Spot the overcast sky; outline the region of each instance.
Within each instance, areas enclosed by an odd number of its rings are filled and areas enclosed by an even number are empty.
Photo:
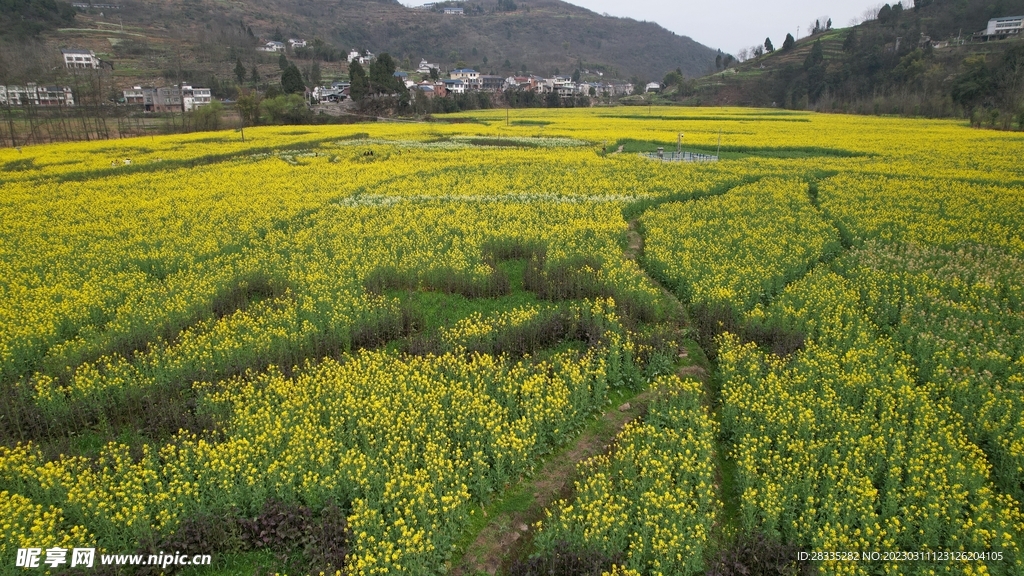
[[[801,37],[808,34],[808,25],[824,16],[831,17],[834,27],[846,27],[853,18],[861,19],[867,8],[882,4],[876,0],[789,0],[782,2],[767,0],[685,0],[679,3],[668,0],[567,0],[574,4],[601,13],[640,20],[653,21],[678,34],[690,37],[707,46],[735,54],[742,48],[762,43],[769,36],[776,47],[780,47],[787,33],[797,34],[797,27]],[[408,5],[422,4],[428,0],[401,0]]]

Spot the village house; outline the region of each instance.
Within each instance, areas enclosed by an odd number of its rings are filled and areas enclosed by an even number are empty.
[[[409,89],[413,88],[417,84],[410,79],[408,73],[403,71],[396,71],[393,76],[401,80],[406,88]]]
[[[303,48],[307,46],[307,42],[302,39],[288,39],[288,43],[291,48]]]
[[[662,87],[660,83],[656,82],[649,82],[645,87],[645,92],[656,92],[660,91]]]
[[[536,77],[528,76],[511,76],[505,79],[505,89],[512,89],[524,91],[531,91],[536,90],[538,84],[538,80]]]
[[[354,60],[358,62],[362,65],[365,65],[372,61],[375,57],[373,53],[367,50],[362,53],[355,49],[352,49],[348,55],[347,62],[351,62]]]
[[[570,98],[576,95],[577,91],[576,84],[570,80],[561,82],[555,84],[554,91],[562,98]]]
[[[329,87],[318,86],[313,88],[312,95],[312,99],[317,103],[322,104],[339,102],[347,98],[343,90],[349,86],[346,82],[344,85],[333,85]]]
[[[179,86],[175,85],[164,87],[143,87],[137,86],[122,92],[125,103],[129,105],[142,105],[144,112],[189,112],[210,104],[212,100],[212,93],[210,88],[195,87],[188,85]]]
[[[283,42],[273,41],[269,41],[262,47],[256,49],[264,52],[276,52],[280,53],[285,52],[285,45]]]
[[[465,68],[453,70],[449,73],[450,79],[463,81],[465,85],[465,90],[478,90],[480,87],[480,74],[476,70]]]
[[[501,92],[504,86],[505,79],[503,77],[494,75],[480,75],[479,82],[480,90],[488,92]]]
[[[92,50],[70,49],[62,49],[61,52],[64,59],[65,67],[71,69],[98,69],[100,66],[100,61]]]
[[[140,86],[135,86],[131,89],[125,90],[123,92],[124,103],[128,105],[145,105],[145,90]]]
[[[449,79],[443,81],[444,86],[446,93],[465,94],[467,89],[466,83],[460,79]]]
[[[561,95],[571,95],[575,88],[575,83],[573,83],[570,77],[562,76],[555,76],[552,78],[538,78],[537,83],[538,91],[545,94],[555,92]]]
[[[429,74],[432,69],[439,69],[438,64],[434,63],[429,63],[426,59],[422,59],[416,71],[421,74]]]
[[[159,87],[155,89],[155,95],[152,112],[178,112],[182,111],[182,94],[179,86],[172,86],[168,87]]]
[[[464,9],[460,7],[445,7],[442,12],[446,15],[453,15],[464,16]]]
[[[1008,16],[1006,17],[994,18],[990,19],[985,30],[975,33],[973,37],[983,40],[991,40],[1004,39],[1008,37],[1022,34],[1024,31],[1024,16]]]
[[[42,106],[46,107],[63,106],[75,106],[72,90],[70,87],[48,86],[40,86],[34,83],[30,83],[24,86],[6,86],[0,85],[0,105],[21,106]]]
[[[439,94],[432,82],[426,81],[416,84],[416,92],[423,95],[423,96],[431,98]]]
[[[182,102],[183,110],[188,112],[210,104],[212,101],[211,89],[207,88],[196,88],[186,85],[181,87],[182,95]]]

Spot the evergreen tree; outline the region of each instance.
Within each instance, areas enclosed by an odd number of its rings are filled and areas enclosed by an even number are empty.
[[[786,37],[783,44],[782,50],[785,51],[792,49],[795,45],[795,40],[792,34],[787,33]]]
[[[820,39],[814,41],[811,51],[805,59],[804,64],[804,69],[809,69],[815,66],[818,66],[822,64],[824,59],[823,50]]]
[[[320,65],[318,61],[314,61],[311,67],[310,76],[310,82],[312,86],[319,86],[322,81],[322,73]]]
[[[246,75],[246,70],[242,63],[241,63],[240,59],[237,59],[234,71],[238,84],[240,85],[244,83]]]
[[[303,93],[305,90],[305,85],[303,81],[301,73],[296,65],[292,64],[283,72],[281,79],[282,88],[286,94],[290,94]]]
[[[250,81],[254,87],[258,85],[261,79],[256,65],[254,65],[251,70]]]
[[[388,93],[398,90],[397,85],[401,83],[394,75],[397,68],[393,58],[387,53],[383,53],[370,65],[369,72],[369,81],[371,90],[376,93]]]
[[[770,39],[770,37],[766,37],[764,44],[764,47],[765,51],[769,53],[774,52],[774,47]]]
[[[358,102],[362,101],[366,96],[369,90],[368,81],[365,71],[358,61],[354,60],[349,65],[350,90],[349,94],[352,100]]]
[[[856,30],[852,27],[844,40],[842,48],[845,53],[852,53],[856,51],[858,44],[858,40]]]
[[[877,14],[877,20],[883,25],[888,23],[891,19],[892,13],[892,9],[889,4],[884,4]]]

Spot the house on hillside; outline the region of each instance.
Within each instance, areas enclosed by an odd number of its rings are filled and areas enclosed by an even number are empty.
[[[429,74],[431,69],[439,69],[438,64],[434,63],[429,63],[426,59],[422,59],[416,71],[421,74]]]
[[[1020,35],[1024,30],[1024,15],[1020,16],[1010,16],[990,19],[985,30],[974,34],[975,38],[986,41],[991,40],[1004,39],[1011,36]]]
[[[72,49],[62,49],[61,52],[64,59],[65,67],[69,69],[79,69],[83,68],[92,69],[98,69],[100,66],[100,61],[92,50]]]
[[[307,46],[307,42],[302,39],[289,39],[288,44],[293,48],[303,48]]]
[[[657,82],[649,82],[645,87],[645,92],[649,93],[650,92],[659,92],[662,88],[661,84]]]
[[[283,42],[271,41],[267,41],[263,47],[257,48],[257,50],[265,52],[285,52],[285,45]]]
[[[347,62],[356,61],[362,65],[365,65],[372,61],[375,57],[373,53],[367,50],[363,52],[353,49],[348,53]]]
[[[464,16],[464,9],[460,7],[445,7],[442,12],[446,15],[451,15]]]
[[[401,80],[407,89],[411,89],[416,83],[409,78],[409,73],[402,71],[396,71],[393,76]]]

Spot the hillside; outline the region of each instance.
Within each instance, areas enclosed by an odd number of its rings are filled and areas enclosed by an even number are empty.
[[[971,39],[973,33],[984,29],[989,18],[1024,13],[1024,0],[1005,0],[994,4],[977,0],[952,1],[938,0],[932,2],[918,1],[916,8],[904,10],[885,5],[879,18],[849,28],[826,30],[802,39],[789,49],[782,49],[783,38],[773,39],[776,50],[723,70],[673,92],[668,98],[692,103],[787,107],[800,109],[841,110],[862,113],[894,113],[936,116],[982,113],[988,119],[994,113],[1003,117],[1004,123],[1013,119],[1024,104],[1024,37],[984,42]]]
[[[514,11],[498,11],[498,1],[484,0],[463,3],[467,15],[461,17],[406,7],[394,1],[360,0],[323,1],[311,0],[246,0],[227,2],[212,0],[170,0],[159,3],[125,0],[117,10],[92,9],[79,12],[74,26],[44,36],[50,48],[73,45],[93,49],[113,65],[116,84],[185,80],[194,82],[233,81],[235,60],[240,59],[247,70],[256,65],[264,78],[277,74],[277,56],[254,50],[266,40],[294,38],[317,39],[324,78],[344,75],[343,55],[353,48],[390,53],[402,67],[414,67],[423,57],[447,70],[463,64],[487,73],[510,74],[524,69],[537,74],[570,74],[577,68],[603,71],[609,77],[645,80],[661,78],[666,71],[678,68],[690,78],[711,72],[717,52],[652,23],[605,16],[556,0],[523,0]],[[6,66],[15,71],[25,68],[23,64]]]

